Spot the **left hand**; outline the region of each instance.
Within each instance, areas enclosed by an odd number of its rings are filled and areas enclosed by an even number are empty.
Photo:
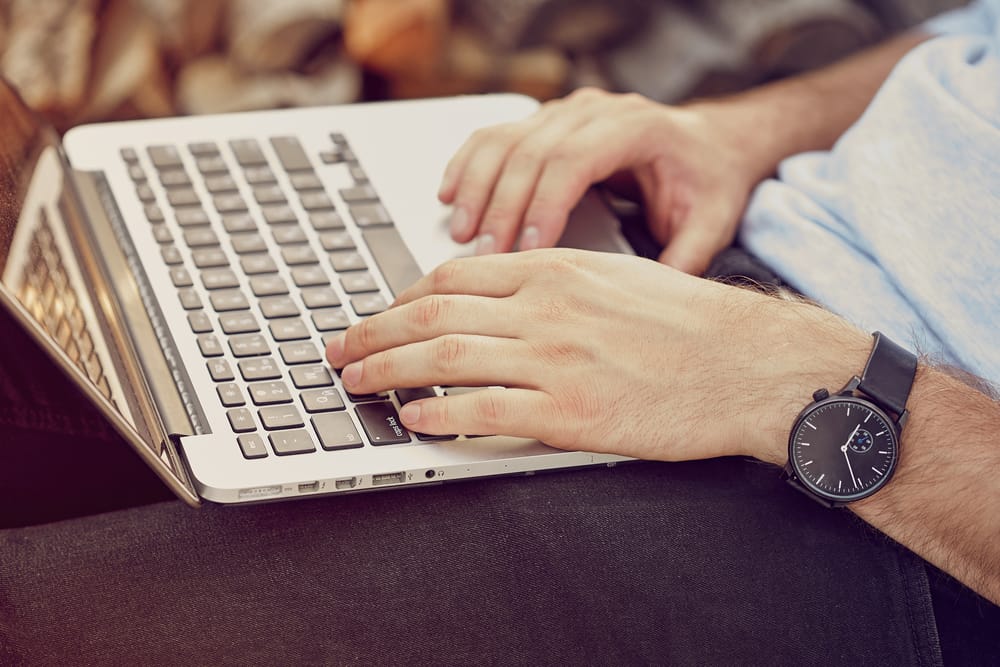
[[[648,459],[677,460],[740,454],[777,461],[785,456],[788,428],[815,388],[842,384],[863,361],[869,343],[866,335],[843,325],[820,309],[702,280],[648,260],[627,256],[571,250],[549,249],[448,261],[402,294],[391,309],[362,321],[331,342],[327,354],[334,367],[341,368],[345,389],[359,393],[432,385],[503,386],[469,394],[420,400],[401,409],[400,418],[410,430],[433,434],[500,434],[536,438],[555,447],[613,453]],[[849,355],[829,335],[838,332],[857,349]]]

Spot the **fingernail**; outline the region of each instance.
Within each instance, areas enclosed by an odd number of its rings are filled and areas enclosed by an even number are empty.
[[[483,234],[478,237],[476,245],[476,255],[484,255],[494,253],[495,241],[492,234]]]
[[[327,347],[327,358],[334,364],[343,355],[344,349],[344,334],[339,334],[330,341]]]
[[[401,408],[399,412],[400,419],[404,424],[409,425],[415,424],[419,419],[421,410],[419,404],[415,403],[408,403]]]
[[[453,237],[458,237],[464,234],[468,225],[469,216],[464,208],[456,208],[450,220],[450,232]]]
[[[362,374],[362,360],[348,365],[341,371],[341,380],[345,386],[353,386],[357,385],[361,378]]]
[[[524,227],[519,244],[520,250],[529,250],[536,249],[539,244],[539,232],[537,228],[533,226]]]

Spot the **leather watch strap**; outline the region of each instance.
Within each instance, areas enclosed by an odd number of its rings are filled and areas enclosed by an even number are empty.
[[[873,399],[883,407],[898,415],[903,413],[910,393],[917,366],[917,357],[879,332],[873,332],[875,343],[859,383],[858,388]]]

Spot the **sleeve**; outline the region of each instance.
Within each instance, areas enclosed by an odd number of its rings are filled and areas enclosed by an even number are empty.
[[[996,35],[1000,29],[1000,0],[974,0],[966,6],[949,11],[929,20],[923,24],[923,30],[933,35],[941,36],[946,35]]]

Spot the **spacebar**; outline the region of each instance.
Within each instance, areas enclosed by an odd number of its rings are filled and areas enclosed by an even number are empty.
[[[393,227],[376,227],[361,230],[363,237],[371,252],[393,295],[397,297],[407,288],[424,275],[397,230]]]

